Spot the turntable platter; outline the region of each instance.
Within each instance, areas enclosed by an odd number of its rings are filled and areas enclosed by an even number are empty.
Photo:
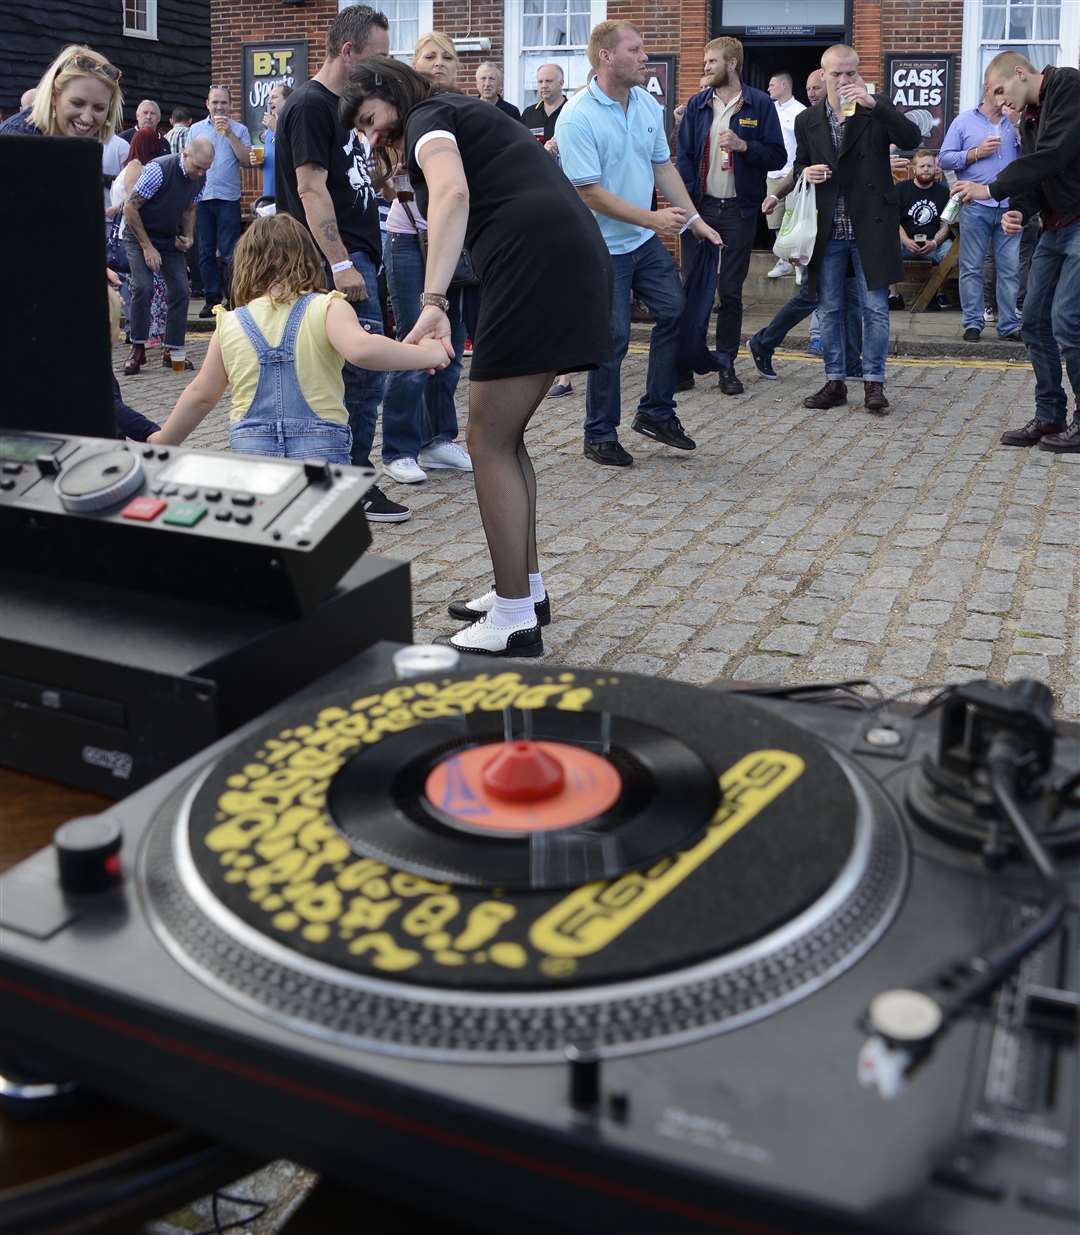
[[[752,701],[668,682],[527,667],[497,674],[460,673],[375,687],[358,696],[341,687],[296,715],[285,705],[161,810],[141,856],[154,926],[178,961],[227,995],[300,1029],[404,1053],[494,1059],[552,1057],[576,1039],[604,1053],[626,1052],[733,1028],[813,991],[862,956],[889,923],[903,891],[907,852],[894,814],[841,755]],[[549,828],[507,824],[481,827],[460,826],[475,807],[476,778],[505,741],[532,743],[564,763],[581,801]]]

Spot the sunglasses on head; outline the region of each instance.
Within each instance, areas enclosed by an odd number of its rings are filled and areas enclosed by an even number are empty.
[[[97,74],[114,83],[118,83],[122,75],[119,69],[106,62],[100,62],[83,54],[77,54],[69,59],[63,67],[68,68],[73,65],[80,70]]]

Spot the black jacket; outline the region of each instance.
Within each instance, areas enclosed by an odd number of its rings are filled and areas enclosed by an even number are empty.
[[[1063,220],[1080,215],[1080,70],[1066,67],[1048,67],[1037,126],[1022,118],[1019,125],[1021,156],[1008,165],[990,186],[991,196],[997,200],[1008,196],[1011,209],[1020,210],[1026,221],[1039,210],[1048,206]]]
[[[917,145],[922,137],[916,125],[901,114],[883,94],[878,94],[872,110],[859,106],[844,125],[843,145],[838,159],[834,151],[824,100],[797,115],[795,125],[797,149],[793,172],[797,179],[808,165],[827,163],[834,169],[827,183],[815,185],[818,210],[818,230],[814,253],[809,268],[809,289],[815,291],[822,257],[832,232],[834,211],[839,191],[844,194],[847,211],[852,220],[858,250],[869,289],[879,289],[904,278],[898,238],[899,218],[896,189],[892,178],[889,151],[891,142],[904,149]]]

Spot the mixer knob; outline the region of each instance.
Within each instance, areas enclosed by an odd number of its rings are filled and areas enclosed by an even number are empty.
[[[571,1044],[566,1046],[564,1053],[570,1067],[570,1104],[579,1111],[595,1111],[600,1102],[600,1057],[590,1045]]]
[[[36,459],[36,465],[41,476],[45,477],[58,475],[60,471],[60,463],[53,455],[39,455]]]
[[[102,816],[89,816],[73,819],[56,830],[53,839],[58,865],[60,884],[65,892],[81,894],[106,891],[117,883],[121,876],[119,852],[122,844],[122,835],[118,825]]]

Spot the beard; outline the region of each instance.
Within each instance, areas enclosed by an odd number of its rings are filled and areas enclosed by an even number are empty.
[[[723,65],[712,74],[709,80],[709,86],[714,89],[722,89],[727,87],[730,83],[730,72],[726,65]]]
[[[914,174],[914,182],[924,188],[928,187],[934,183],[935,177],[932,172],[929,176],[925,177],[918,174]]]

